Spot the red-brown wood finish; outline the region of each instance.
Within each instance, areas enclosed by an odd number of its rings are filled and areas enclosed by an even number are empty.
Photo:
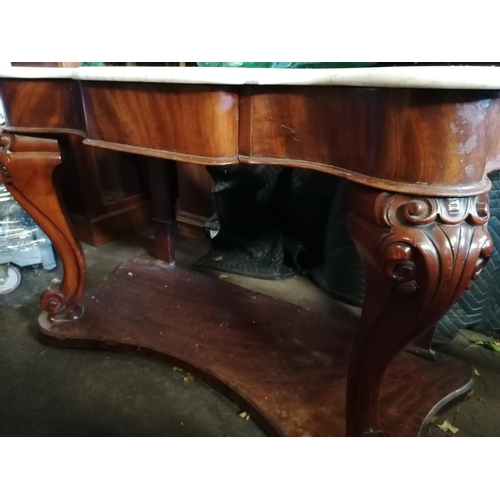
[[[152,215],[156,253],[156,259],[167,264],[175,264],[174,230],[175,218],[175,207],[177,196],[177,185],[175,164],[158,158],[148,158],[152,203]]]
[[[30,81],[9,79],[2,81],[0,89],[7,109],[7,131],[33,133],[56,129],[61,131],[78,130],[87,137],[86,143],[100,147],[204,165],[224,165],[238,162],[274,164],[307,168],[338,175],[356,182],[390,191],[431,196],[468,196],[487,191],[490,185],[485,173],[500,166],[500,124],[496,118],[500,111],[499,91],[408,89],[377,89],[348,87],[232,86],[106,82]],[[85,117],[81,113],[82,99]]]
[[[85,260],[80,246],[75,240],[70,229],[65,212],[61,205],[53,178],[54,168],[60,164],[61,160],[57,141],[49,139],[0,134],[0,170],[3,182],[8,190],[51,240],[60,255],[64,269],[64,277],[61,285],[54,285],[45,290],[41,297],[41,306],[49,315],[50,321],[58,321],[64,319],[77,319],[83,314],[83,309],[78,303],[83,290],[85,271]]]
[[[238,147],[238,94],[229,89],[198,85],[169,85],[85,82],[82,86],[82,93],[87,123],[87,144],[111,143],[114,149],[133,152],[134,147],[157,151],[157,156],[162,156],[170,159],[218,164],[229,164],[237,161]]]
[[[15,128],[14,132],[27,133],[67,133],[84,135],[85,123],[81,101],[79,83],[72,80],[43,80],[39,81],[11,79],[0,80],[0,95],[5,109],[6,123],[5,129]]]
[[[498,91],[456,91],[424,89],[377,89],[342,87],[225,86],[139,83],[2,80],[0,90],[6,108],[8,133],[73,133],[76,127],[89,145],[200,165],[224,165],[238,162],[272,164],[308,168],[353,180],[348,224],[365,266],[367,288],[360,334],[351,356],[348,384],[347,435],[381,435],[385,432],[378,417],[378,401],[381,380],[387,367],[398,351],[431,329],[483,267],[493,249],[486,228],[488,216],[487,192],[491,185],[485,174],[500,167],[500,97]],[[63,257],[65,269],[64,298],[41,302],[53,319],[65,319],[81,293],[83,262],[61,212],[50,177],[58,155],[51,142],[50,163],[46,159],[49,152],[37,145],[32,154],[15,161],[16,148],[11,146],[5,178],[23,206],[44,223]],[[32,206],[34,199],[39,204],[37,211],[50,214],[44,220]],[[38,140],[25,138],[24,147],[30,148]],[[173,257],[169,248],[167,261]],[[48,195],[38,196],[39,189]]]
[[[341,318],[315,312],[228,283],[192,270],[173,268],[167,271],[159,268],[150,260],[134,259],[124,263],[110,276],[96,287],[84,293],[82,301],[87,311],[80,321],[49,325],[42,313],[40,323],[45,340],[56,345],[98,348],[115,351],[130,352],[164,359],[207,381],[236,401],[270,434],[286,436],[345,436],[346,383],[349,358],[358,325],[357,318],[348,316]],[[451,393],[457,398],[463,397],[470,388],[472,370],[467,364],[448,358],[438,364],[402,351],[392,361],[382,384],[380,401],[381,417],[386,433],[392,436],[414,436],[426,433],[426,425],[443,399]]]
[[[83,138],[79,135],[67,134],[56,134],[61,149],[62,163],[60,168],[62,195],[73,227],[74,233],[78,240],[95,246],[103,244],[151,226],[151,211],[149,195],[145,187],[146,183],[141,181],[140,169],[136,156],[89,146],[82,144]]]
[[[213,181],[206,168],[202,168],[198,165],[180,162],[177,162],[177,169],[178,189],[179,193],[176,218],[179,232],[182,236],[195,237],[204,237],[203,226],[213,214],[214,210],[213,196],[212,198]]]
[[[362,186],[352,185],[347,223],[364,265],[366,287],[360,334],[354,347],[350,367],[347,398],[348,435],[377,435],[383,432],[378,414],[378,395],[384,372],[391,360],[399,351],[433,327],[451,307],[462,293],[480,273],[493,251],[493,242],[486,229],[489,214],[486,196],[462,198],[446,198],[412,197],[380,191]]]
[[[111,203],[105,203],[104,187],[101,181],[102,174],[110,169],[110,163],[116,163],[119,153],[100,150],[82,145],[85,126],[79,83],[72,80],[48,80],[36,81],[11,79],[0,82],[0,92],[6,111],[7,123],[6,130],[14,130],[21,133],[35,133],[58,134],[65,153],[61,170],[65,180],[73,178],[72,182],[66,183],[63,195],[69,200],[68,211],[79,239],[90,244],[101,244],[111,239],[124,236],[134,230],[142,229],[150,225],[150,210],[149,203],[144,193],[139,192],[136,196],[122,197]],[[125,179],[130,176],[131,166],[127,164],[118,170],[120,177]],[[15,128],[9,128],[10,124],[15,124]],[[60,134],[67,134],[66,138]]]
[[[500,101],[498,92],[415,89],[381,89],[338,87],[283,87],[259,88],[246,88],[240,107],[241,130],[245,133],[240,134],[240,160],[249,163],[288,165],[319,170],[382,189],[408,193],[441,196],[461,196],[476,194],[488,189],[489,181],[484,177],[485,166],[500,162]]]

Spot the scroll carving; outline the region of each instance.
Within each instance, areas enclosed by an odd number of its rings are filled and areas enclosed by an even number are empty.
[[[353,349],[349,370],[347,399],[348,415],[347,429],[349,435],[383,435],[378,413],[378,396],[384,372],[394,355],[433,327],[480,274],[492,254],[493,242],[487,231],[489,213],[487,195],[458,198],[444,198],[400,195],[352,185],[347,223],[363,263],[366,283],[361,329]]]
[[[493,242],[483,227],[487,224],[489,217],[489,206],[483,197],[453,198],[427,198],[423,197],[413,198],[401,195],[390,195],[386,193],[378,201],[377,207],[379,211],[375,214],[377,222],[381,227],[386,226],[391,232],[380,241],[379,253],[388,277],[397,283],[397,288],[403,293],[414,293],[419,286],[416,261],[423,259],[428,268],[438,270],[429,259],[441,253],[440,264],[461,273],[460,265],[465,263],[467,256],[460,253],[468,239],[473,251],[479,252],[473,272],[470,276],[470,280],[477,279],[490,257],[493,250]],[[469,281],[466,290],[473,285]],[[449,262],[444,261],[445,256]]]
[[[64,212],[61,206],[53,180],[53,170],[61,161],[57,140],[16,135],[0,134],[0,173],[7,188],[16,200],[35,221],[50,239],[61,257],[64,269],[64,278],[60,285],[50,287],[41,294],[41,306],[48,313],[50,321],[55,322],[80,318],[84,309],[77,303],[83,290],[85,272],[85,261],[80,247],[73,237]]]

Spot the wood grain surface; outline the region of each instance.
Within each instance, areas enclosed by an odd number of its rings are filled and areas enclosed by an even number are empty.
[[[345,401],[347,369],[351,348],[358,326],[357,321],[346,322],[287,303],[187,269],[166,270],[138,257],[124,263],[100,285],[84,293],[82,303],[86,308],[86,315],[77,322],[50,324],[43,312],[39,323],[45,339],[62,346],[89,347],[136,353],[165,359],[201,377],[237,401],[271,434],[291,436],[345,436]],[[438,363],[401,351],[394,359],[386,373],[382,386],[380,406],[383,426],[387,434],[394,436],[417,436],[422,422],[433,407],[452,392],[463,388],[471,379],[471,368],[462,362],[448,358]]]
[[[433,196],[470,196],[488,191],[491,185],[485,173],[500,168],[500,91],[367,88],[348,87],[187,85],[178,84],[1,79],[0,91],[6,110],[6,131],[28,133],[74,133],[83,135],[87,145],[202,165],[226,165],[238,163],[279,165],[304,168],[330,173],[363,184],[390,191]]]

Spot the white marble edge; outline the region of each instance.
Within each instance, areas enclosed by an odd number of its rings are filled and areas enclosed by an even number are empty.
[[[74,75],[74,68],[62,68],[40,67],[0,67],[0,78],[30,79],[73,79]]]
[[[292,69],[197,67],[90,67],[68,68],[45,68],[21,67],[0,69],[0,78],[43,79],[68,79],[90,81],[141,82],[156,83],[236,85],[302,85],[370,87],[381,88],[477,89],[500,90],[500,67],[480,66],[410,66],[404,67],[350,68],[328,69]]]

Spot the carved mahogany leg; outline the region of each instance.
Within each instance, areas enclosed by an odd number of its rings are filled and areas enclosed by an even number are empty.
[[[41,294],[41,307],[48,313],[50,321],[55,322],[81,318],[84,309],[77,304],[83,289],[85,273],[85,262],[82,250],[72,235],[53,180],[53,169],[62,162],[57,140],[5,134],[0,134],[0,170],[5,184],[8,190],[51,240],[60,255],[64,270],[64,278],[60,285],[51,286]]]
[[[431,198],[401,195],[353,185],[349,199],[348,226],[364,265],[366,284],[365,296],[359,336],[354,346],[350,363],[347,388],[347,434],[351,436],[384,435],[379,418],[378,397],[383,374],[395,354],[434,326],[479,274],[492,253],[493,244],[486,227],[488,219],[488,203],[486,195],[464,198]]]
[[[174,232],[175,224],[175,207],[177,195],[177,188],[176,167],[175,163],[155,158],[148,158],[151,188],[152,204],[153,217],[152,217],[155,241],[156,255],[157,260],[170,264],[175,264]]]

